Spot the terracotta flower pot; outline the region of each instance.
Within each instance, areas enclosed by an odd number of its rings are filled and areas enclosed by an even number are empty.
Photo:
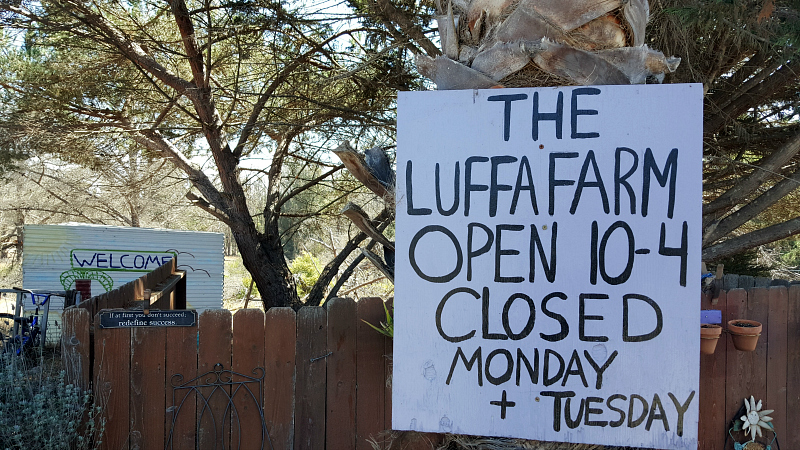
[[[722,328],[718,325],[710,324],[701,324],[701,344],[700,349],[702,354],[713,354],[719,338],[722,332]]]
[[[751,320],[739,319],[728,321],[728,332],[731,334],[735,348],[741,351],[751,351],[755,350],[759,336],[762,330],[762,324],[759,322]]]

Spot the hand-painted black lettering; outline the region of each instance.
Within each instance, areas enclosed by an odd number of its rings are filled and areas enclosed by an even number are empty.
[[[511,256],[520,254],[520,251],[515,249],[503,249],[501,242],[503,231],[520,231],[524,230],[524,225],[497,224],[495,234],[495,254],[494,281],[498,283],[521,283],[525,281],[524,276],[513,276],[507,277],[501,275],[501,257],[506,255]]]
[[[604,427],[608,425],[608,421],[598,420],[591,420],[589,415],[594,414],[598,415],[603,413],[603,410],[598,408],[592,408],[592,403],[603,403],[603,399],[598,397],[587,397],[586,400],[585,419],[584,424],[588,426],[593,426]]]
[[[449,216],[455,213],[458,208],[460,196],[459,194],[460,174],[460,169],[459,162],[456,160],[454,171],[453,200],[452,206],[446,210],[442,207],[440,180],[440,166],[438,162],[435,167],[435,189],[437,208],[439,213],[443,216]]]
[[[602,388],[603,374],[613,361],[618,354],[618,353],[615,349],[612,353],[601,367],[592,357],[590,353],[586,350],[584,350],[584,355],[589,363],[596,372],[596,380],[595,389],[598,390]]]
[[[677,411],[678,415],[677,423],[676,428],[676,433],[678,437],[683,437],[684,416],[695,394],[695,391],[692,391],[686,401],[682,405],[678,400],[672,392],[668,393],[668,395],[672,401]]]
[[[623,296],[623,342],[642,342],[654,339],[659,335],[663,328],[663,315],[661,309],[655,301],[646,296],[638,294],[627,294]],[[653,309],[656,317],[656,326],[652,331],[644,334],[632,336],[629,333],[629,321],[630,317],[629,312],[629,299],[634,299],[643,301]]]
[[[586,335],[585,327],[586,321],[602,321],[605,317],[598,315],[585,315],[586,304],[586,300],[601,300],[610,298],[605,294],[588,294],[584,293],[579,295],[579,340],[586,342],[605,342],[609,340],[608,336],[598,335]]]
[[[504,102],[504,126],[503,135],[504,141],[508,141],[510,137],[510,127],[511,107],[511,103],[514,101],[524,100],[528,98],[527,94],[514,94],[512,95],[501,95],[489,96],[486,100],[495,102],[500,101]]]
[[[578,132],[578,116],[583,115],[597,115],[599,111],[591,109],[578,109],[578,95],[598,95],[602,92],[597,88],[590,88],[579,88],[573,89],[571,99],[571,139],[576,139],[595,138],[599,137],[599,132]]]
[[[409,262],[416,274],[421,278],[427,281],[435,283],[445,283],[451,281],[457,276],[461,269],[463,264],[463,255],[458,241],[456,237],[451,231],[444,227],[439,225],[429,225],[422,228],[412,239],[409,245]],[[456,254],[456,265],[452,272],[446,275],[440,276],[431,276],[422,272],[417,262],[416,255],[416,248],[421,238],[427,234],[433,232],[439,232],[444,234],[452,241]]]
[[[605,214],[609,214],[610,210],[608,196],[595,158],[594,151],[589,150],[583,164],[574,194],[573,201],[570,208],[570,214],[575,214],[583,192],[583,189],[587,187],[593,187],[598,189]],[[594,173],[594,181],[587,181],[586,178],[590,164]]]
[[[512,156],[493,156],[491,159],[490,196],[489,207],[489,217],[495,217],[497,212],[498,194],[501,191],[512,191],[512,186],[510,185],[498,183],[498,166],[502,164],[509,164],[517,161],[517,158]]]
[[[676,256],[680,257],[680,266],[679,281],[681,286],[686,286],[686,282],[688,261],[688,224],[685,220],[682,225],[681,243],[680,247],[666,247],[666,224],[662,222],[660,231],[659,250],[659,254],[665,256]]]
[[[467,281],[472,281],[472,259],[486,253],[491,249],[494,239],[494,234],[490,228],[480,223],[468,223],[467,248]],[[486,242],[481,247],[476,250],[475,251],[473,241],[474,231],[477,227],[486,233]]]
[[[553,397],[554,399],[553,428],[556,432],[560,431],[562,413],[561,402],[561,398],[570,398],[576,395],[574,391],[565,391],[561,392],[557,391],[541,391],[540,395],[544,397]]]
[[[534,356],[533,368],[530,362],[523,352],[519,347],[517,350],[516,373],[516,385],[520,387],[521,371],[523,364],[527,372],[532,384],[538,384],[539,376],[539,349],[535,347],[533,358]]]
[[[556,159],[567,159],[576,158],[580,155],[576,152],[554,152],[549,154],[549,207],[548,211],[551,216],[554,215],[555,205],[555,188],[559,186],[570,186],[574,184],[576,180],[556,179]]]
[[[621,194],[620,187],[624,186],[628,195],[630,206],[630,214],[636,214],[636,199],[634,191],[627,179],[633,175],[638,167],[639,156],[636,152],[629,148],[623,147],[617,147],[615,154],[614,191],[615,201],[615,215],[619,215],[621,210]],[[620,175],[621,171],[621,156],[622,152],[628,153],[633,157],[633,161],[629,169],[624,175]]]
[[[545,387],[549,386],[555,383],[560,379],[564,372],[565,364],[563,357],[556,352],[550,349],[546,349],[544,354],[543,383]],[[557,359],[559,366],[558,371],[551,378],[550,357],[553,356]]]
[[[509,336],[499,333],[491,333],[489,330],[490,302],[490,293],[488,287],[484,287],[482,293],[482,338],[489,340],[507,340]]]
[[[507,350],[502,348],[493,350],[486,358],[485,377],[492,385],[499,385],[510,380],[514,366],[512,354]],[[491,374],[490,367],[495,356],[499,355],[500,354],[506,357],[506,369],[501,376],[496,377]]]
[[[584,386],[588,388],[588,384],[581,364],[579,355],[577,350],[573,350],[573,352],[569,362],[566,368],[564,376],[562,380],[562,386],[563,388],[566,384],[570,375],[579,375]]]
[[[459,293],[467,293],[472,295],[476,299],[480,299],[480,294],[474,290],[466,287],[459,287],[461,288],[456,288],[450,291],[443,297],[438,306],[436,312],[436,326],[441,337],[450,342],[458,343],[469,339],[476,335],[476,330],[472,330],[466,334],[459,336],[450,336],[443,330],[442,321],[443,311],[446,304],[450,298]]]
[[[659,169],[656,162],[651,149],[646,148],[643,166],[642,205],[642,216],[646,217],[648,212],[651,178],[651,173],[655,176],[658,183],[661,187],[666,187],[667,181],[669,182],[667,217],[671,219],[673,217],[676,189],[676,182],[678,166],[678,148],[673,148],[666,160],[663,171]]]
[[[478,386],[483,386],[483,363],[481,355],[482,348],[479,346],[468,361],[461,347],[459,346],[455,354],[446,380],[446,384],[449,385],[452,379],[453,374],[459,359],[460,358],[468,372],[471,371],[473,366],[477,365]]]
[[[654,396],[650,408],[646,425],[645,426],[645,431],[650,431],[653,421],[657,419],[662,421],[664,427],[664,431],[669,431],[668,419],[660,400],[658,394],[654,394]]]
[[[408,215],[430,215],[433,211],[429,208],[415,208],[413,205],[413,183],[412,170],[413,164],[411,160],[408,160],[406,167],[406,190],[407,212]]]
[[[533,283],[535,280],[535,253],[538,252],[541,264],[545,274],[546,279],[551,283],[555,282],[557,263],[556,265],[557,250],[556,252],[557,234],[557,222],[553,222],[550,228],[551,232],[550,253],[549,263],[545,254],[542,241],[541,241],[537,227],[531,223],[531,231],[529,255],[529,282]]]
[[[542,339],[552,342],[556,342],[565,339],[569,332],[569,326],[567,321],[563,316],[548,309],[547,305],[550,300],[554,298],[558,298],[562,300],[567,300],[567,295],[562,292],[553,292],[544,297],[541,307],[542,311],[545,315],[558,321],[561,327],[559,332],[554,334],[549,334],[539,333]]]
[[[634,428],[640,425],[647,418],[648,410],[649,405],[646,399],[636,394],[632,394],[630,398],[628,410],[628,419],[627,426],[630,428]],[[634,415],[635,405],[637,399],[641,404],[642,408],[641,413],[637,419],[633,419]]]
[[[506,408],[513,407],[517,404],[515,402],[507,400],[507,394],[506,390],[502,390],[502,397],[500,401],[490,401],[490,404],[502,407],[501,408],[501,419],[506,419]]]
[[[504,330],[511,340],[520,340],[530,335],[535,323],[535,319],[536,313],[534,301],[530,297],[523,293],[515,293],[510,296],[504,305],[502,316],[502,322]],[[528,319],[524,328],[519,333],[515,333],[511,330],[509,313],[513,304],[516,299],[522,299],[528,304]]]
[[[536,142],[539,138],[539,122],[544,120],[555,121],[555,131],[556,139],[562,139],[563,117],[563,93],[559,91],[558,94],[556,104],[556,111],[553,113],[543,113],[539,111],[539,93],[535,91],[533,98],[532,132],[532,139]]]
[[[471,204],[471,193],[474,192],[486,191],[489,189],[488,185],[473,184],[472,179],[472,167],[474,163],[482,163],[490,161],[488,157],[478,156],[467,157],[465,161],[465,196],[464,213],[465,217],[468,216]]]
[[[617,285],[625,283],[631,277],[635,256],[635,240],[633,232],[629,225],[623,221],[617,221],[611,225],[602,237],[599,248],[599,267],[600,273],[604,281],[611,285]],[[617,276],[613,277],[609,276],[606,270],[606,252],[608,242],[613,232],[620,227],[626,233],[628,248],[626,265],[622,272]]]
[[[623,401],[627,400],[627,396],[620,394],[614,394],[607,398],[606,404],[609,409],[619,414],[619,419],[614,421],[609,422],[610,426],[615,428],[621,426],[625,421],[625,413],[623,410],[613,406],[611,402],[619,399]]]
[[[511,215],[515,214],[520,193],[526,189],[529,193],[532,209],[535,215],[538,215],[538,209],[533,178],[530,164],[526,156],[521,157],[517,177],[509,213]],[[523,184],[523,174],[526,178],[527,184]]]
[[[595,285],[597,284],[598,266],[598,248],[599,234],[598,225],[597,221],[593,221],[591,225],[591,231],[590,258],[590,284]]]
[[[582,420],[585,410],[585,399],[583,398],[580,399],[580,404],[577,416],[575,419],[572,419],[571,411],[571,404],[572,398],[567,398],[564,403],[564,416],[565,422],[568,428],[572,429],[576,428],[581,425]]]

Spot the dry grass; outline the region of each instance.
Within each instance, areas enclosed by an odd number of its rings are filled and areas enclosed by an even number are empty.
[[[633,447],[611,447],[594,444],[581,444],[539,441],[508,438],[498,438],[450,434],[446,434],[441,443],[437,444],[425,433],[420,433],[412,431],[386,431],[378,436],[374,436],[369,441],[374,450],[379,450],[383,446],[389,450],[404,448],[410,442],[415,442],[415,448],[419,448],[416,444],[421,440],[426,441],[431,450],[641,450]]]

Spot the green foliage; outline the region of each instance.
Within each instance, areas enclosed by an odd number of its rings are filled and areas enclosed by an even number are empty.
[[[757,250],[754,249],[726,258],[710,263],[707,267],[714,267],[718,264],[724,264],[724,272],[732,274],[754,276],[762,276],[767,277],[771,276],[770,271],[772,268],[758,262],[758,257]]]
[[[301,298],[305,296],[309,293],[319,277],[324,266],[317,257],[308,252],[304,251],[293,260],[290,266],[291,271],[295,275],[297,283],[297,290],[298,294]]]
[[[0,449],[19,449],[26,448],[48,450],[93,449],[99,446],[105,426],[105,420],[100,418],[100,407],[91,403],[90,393],[65,382],[65,373],[62,371],[55,375],[47,372],[45,364],[32,368],[27,367],[26,360],[2,353],[0,365]]]
[[[780,262],[786,266],[793,268],[800,267],[800,239],[796,238],[790,238],[777,243],[776,247],[780,254]]]
[[[380,322],[380,326],[376,326],[365,321],[364,322],[378,332],[388,337],[393,338],[394,329],[393,320],[393,310],[391,314],[385,304],[383,302],[383,306],[385,313],[385,321]]]

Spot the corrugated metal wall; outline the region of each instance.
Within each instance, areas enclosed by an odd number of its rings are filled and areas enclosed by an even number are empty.
[[[154,269],[174,255],[178,256],[178,268],[187,272],[187,307],[199,310],[222,307],[224,260],[224,235],[220,233],[89,225],[71,223],[60,225],[25,225],[23,247],[23,287],[29,289],[48,289],[57,290],[74,289],[74,279],[86,277],[92,279],[92,294],[96,295],[114,288],[139,277],[144,273]],[[63,307],[59,299],[51,306],[51,310],[60,311]]]

